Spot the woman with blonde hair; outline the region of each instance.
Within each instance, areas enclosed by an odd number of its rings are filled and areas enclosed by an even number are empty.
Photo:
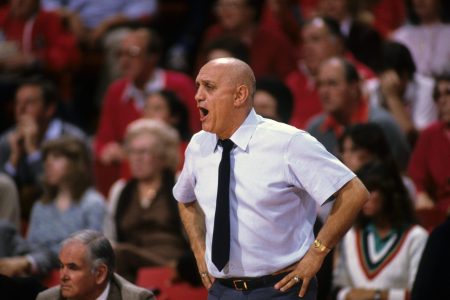
[[[112,186],[109,199],[108,216],[105,223],[105,233],[114,245],[117,263],[117,272],[129,280],[134,282],[138,268],[145,266],[173,266],[175,262],[186,250],[186,243],[184,238],[176,204],[171,191],[174,184],[176,170],[179,159],[179,138],[176,130],[161,121],[146,119],[139,119],[130,124],[127,129],[125,140],[125,147],[129,162],[132,178],[127,181],[121,179]]]

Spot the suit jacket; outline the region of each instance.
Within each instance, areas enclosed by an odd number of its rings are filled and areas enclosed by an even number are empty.
[[[156,300],[152,292],[144,288],[138,287],[127,281],[123,278],[117,274],[114,274],[114,277],[110,284],[110,290],[107,299],[110,300]],[[60,286],[56,286],[40,293],[36,299],[39,300],[65,300],[66,298],[62,297],[60,293]]]

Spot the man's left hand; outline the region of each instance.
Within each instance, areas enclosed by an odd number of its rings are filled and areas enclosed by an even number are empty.
[[[323,261],[326,256],[326,253],[316,253],[314,250],[310,249],[305,255],[298,263],[293,270],[274,286],[277,290],[278,289],[283,292],[294,286],[296,284],[301,284],[301,288],[299,293],[299,297],[303,297],[306,293],[310,282],[314,277],[320,269]]]

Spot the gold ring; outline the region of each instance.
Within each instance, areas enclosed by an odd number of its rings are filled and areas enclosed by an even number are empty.
[[[201,277],[206,277],[207,275],[207,273],[206,272],[202,272],[201,275]]]
[[[294,276],[293,279],[297,284],[300,280],[298,276]]]

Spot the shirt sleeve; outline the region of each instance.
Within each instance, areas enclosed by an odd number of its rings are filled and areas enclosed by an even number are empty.
[[[292,184],[297,187],[303,189],[320,205],[324,204],[329,198],[346,184],[350,180],[356,175],[334,156],[325,149],[325,147],[309,134],[305,132],[300,132],[292,137],[291,141],[288,145],[285,158],[287,162],[288,170],[288,177]]]
[[[183,168],[177,181],[173,189],[173,193],[174,197],[178,202],[187,203],[191,202],[196,201],[195,190],[194,192],[195,184],[195,176],[192,170],[193,170],[192,166],[194,157],[192,151],[192,147],[190,143],[185,152],[185,160]]]

